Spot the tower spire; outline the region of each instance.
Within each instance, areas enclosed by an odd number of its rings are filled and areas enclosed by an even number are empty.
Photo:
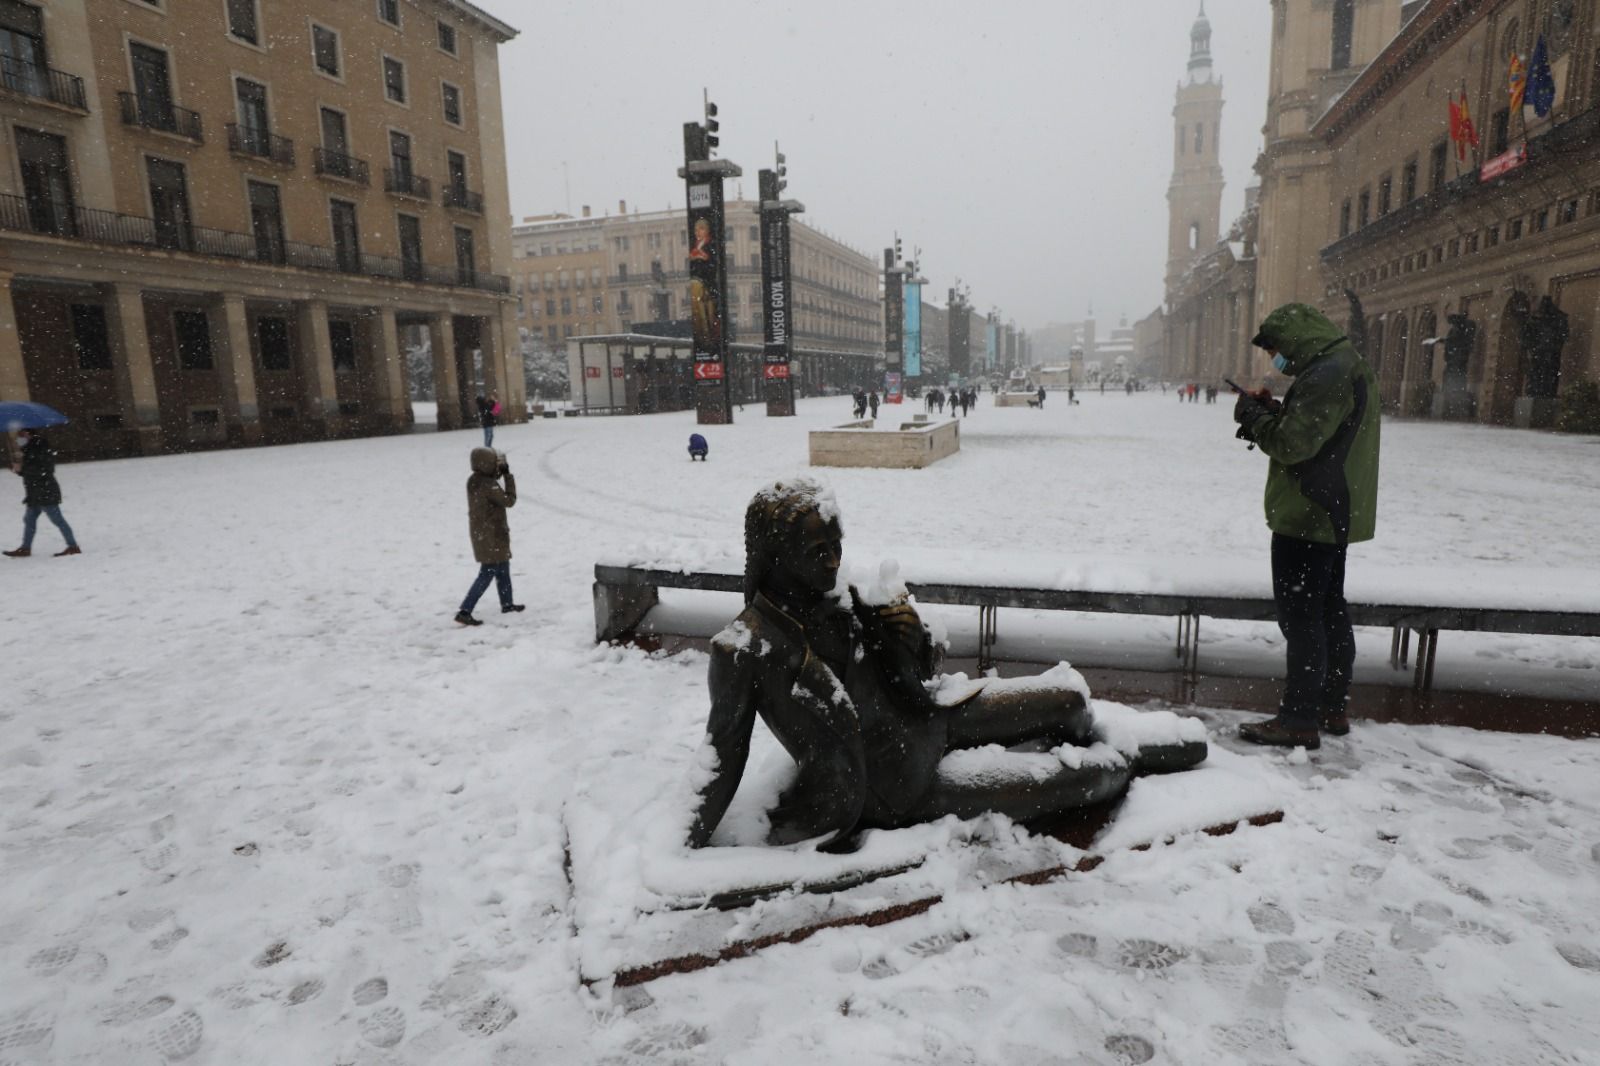
[[[1189,84],[1202,84],[1210,82],[1212,78],[1212,62],[1210,48],[1211,25],[1204,11],[1204,2],[1201,0],[1198,16],[1191,28],[1191,55],[1188,62]]]

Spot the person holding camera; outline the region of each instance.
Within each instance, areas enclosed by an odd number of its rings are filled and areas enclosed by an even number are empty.
[[[1239,392],[1234,412],[1238,436],[1259,448],[1270,460],[1264,500],[1266,520],[1273,533],[1271,552],[1274,596],[1278,623],[1288,645],[1285,689],[1275,718],[1241,727],[1239,737],[1251,743],[1317,749],[1323,732],[1341,736],[1349,731],[1347,707],[1356,647],[1343,591],[1348,545],[1374,538],[1379,458],[1379,405],[1375,372],[1337,326],[1309,304],[1290,303],[1270,312],[1251,343],[1269,353],[1277,371],[1295,379],[1280,404],[1265,390]]]
[[[505,458],[493,449],[481,446],[472,450],[470,459],[473,472],[467,483],[470,537],[475,558],[480,563],[480,570],[454,619],[459,625],[474,626],[483,624],[471,613],[491,582],[496,584],[502,613],[522,612],[525,605],[513,603],[510,567],[511,552],[507,512],[517,501],[516,485]]]

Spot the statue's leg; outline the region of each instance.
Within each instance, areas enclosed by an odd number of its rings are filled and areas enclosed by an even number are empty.
[[[1006,747],[1031,741],[1042,740],[1054,745],[1066,743],[1085,747],[1094,741],[1093,718],[1081,693],[1065,688],[983,690],[966,702],[949,710],[949,750],[996,744]]]
[[[931,790],[908,821],[929,821],[951,814],[965,820],[988,812],[1002,813],[1021,823],[1112,800],[1126,790],[1133,771],[1121,758],[1102,764],[1085,764],[1073,769],[1046,755],[1007,753],[985,758],[980,769],[961,763],[942,765]]]

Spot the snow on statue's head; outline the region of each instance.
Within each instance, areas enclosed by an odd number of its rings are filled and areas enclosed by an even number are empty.
[[[793,535],[807,516],[816,514],[842,537],[842,527],[836,498],[831,488],[817,479],[803,475],[774,481],[757,492],[747,507],[744,524],[746,560],[743,588],[746,604],[750,603],[772,571],[788,553]]]

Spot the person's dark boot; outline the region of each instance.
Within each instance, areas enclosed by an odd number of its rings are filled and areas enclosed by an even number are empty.
[[[31,556],[31,549],[27,547],[20,547],[17,549],[4,551],[0,553],[7,557],[16,558],[25,558]]]
[[[1240,727],[1239,734],[1241,739],[1254,744],[1283,747],[1303,747],[1310,751],[1320,748],[1320,735],[1315,727],[1303,727],[1287,722],[1280,715],[1263,722],[1248,723]]]
[[[459,611],[455,617],[455,622],[461,625],[468,626],[478,626],[483,624],[482,621],[474,617],[470,612],[464,611]]]
[[[1320,726],[1321,732],[1334,736],[1346,736],[1350,731],[1350,721],[1343,705],[1337,708],[1323,711],[1320,720]]]
[[[74,545],[68,547],[54,555],[57,557],[72,556],[82,554],[80,547]]]
[[[525,610],[525,605],[519,604],[509,604],[501,607],[502,613],[508,613],[521,612]]]

